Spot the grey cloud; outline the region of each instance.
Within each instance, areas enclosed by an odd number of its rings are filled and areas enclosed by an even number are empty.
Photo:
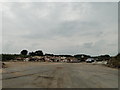
[[[46,52],[61,53],[61,54],[68,53],[72,54],[79,53],[89,53],[92,55],[97,54],[101,54],[110,53],[111,55],[116,54],[117,48],[117,37],[116,39],[117,33],[117,7],[117,3],[6,3],[3,12],[3,36],[4,40],[3,45],[3,53],[9,53],[13,52],[18,53],[20,49],[26,48],[33,51],[35,49],[42,49]],[[10,49],[13,48],[15,47],[18,49]],[[10,47],[9,48],[6,46],[10,45]],[[11,44],[14,43],[14,45]],[[114,38],[109,38],[112,37]]]
[[[88,43],[85,43],[84,46],[86,48],[91,48],[93,44],[92,42]]]
[[[46,39],[49,38],[47,39],[51,38],[55,38],[56,36],[65,37],[72,37],[70,36],[77,34],[75,33],[79,33],[80,36],[91,35],[92,37],[92,35],[96,37],[102,36],[100,35],[104,32],[100,31],[99,31],[101,27],[100,28],[99,23],[98,25],[96,21],[96,23],[94,22],[95,23],[89,22],[85,22],[74,21],[70,22],[62,22],[54,27],[52,28],[48,27],[44,27],[44,31],[45,29],[47,30],[42,32],[42,29],[41,32],[37,33],[38,31],[40,31],[35,28],[33,32],[31,34],[25,35],[22,37],[31,38],[29,39],[34,38],[32,39],[42,38]]]

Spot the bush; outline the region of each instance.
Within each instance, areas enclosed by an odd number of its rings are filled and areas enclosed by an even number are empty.
[[[108,66],[118,68],[120,68],[120,54],[119,54],[116,56],[111,58],[108,62]]]

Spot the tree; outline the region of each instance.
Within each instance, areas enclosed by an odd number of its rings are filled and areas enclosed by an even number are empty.
[[[21,53],[21,55],[27,55],[28,51],[26,50],[22,50]]]
[[[2,61],[6,61],[13,60],[15,59],[15,55],[11,54],[2,54]]]
[[[43,56],[43,54],[42,50],[37,50],[39,51],[35,51],[35,55],[38,56]]]
[[[117,61],[118,60],[120,63],[120,53],[117,53],[119,54],[115,57]]]
[[[110,59],[110,55],[100,55],[102,56],[98,56],[98,59],[102,61],[103,60],[109,60]]]
[[[54,54],[51,54],[45,53],[45,56],[54,56]]]
[[[29,52],[30,57],[31,56],[35,56],[36,55],[35,52]]]

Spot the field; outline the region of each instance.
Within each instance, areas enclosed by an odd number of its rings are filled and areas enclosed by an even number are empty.
[[[90,63],[59,63],[41,62],[6,62],[6,64],[8,68],[4,68],[2,72],[2,82],[3,88],[118,88],[118,70],[101,65],[94,65]]]

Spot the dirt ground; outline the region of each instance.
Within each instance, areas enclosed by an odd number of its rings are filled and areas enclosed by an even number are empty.
[[[113,68],[111,68],[101,65],[97,65],[85,63],[60,63],[42,62],[6,62],[4,63],[8,66],[2,70],[2,87],[5,88],[118,88],[118,70]]]

